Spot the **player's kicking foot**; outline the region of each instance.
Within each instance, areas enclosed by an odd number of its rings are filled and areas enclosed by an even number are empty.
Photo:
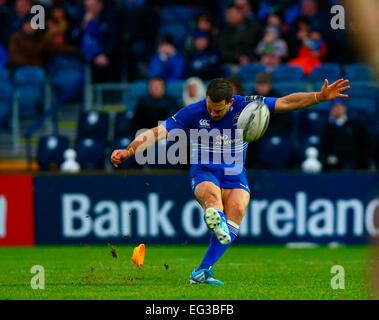
[[[191,275],[190,278],[190,284],[205,284],[217,285],[221,285],[225,284],[221,281],[215,279],[214,277],[212,268],[210,269],[201,269],[198,271],[194,270]]]
[[[213,208],[208,208],[205,212],[205,220],[208,227],[211,231],[216,237],[221,244],[226,245],[230,243],[231,239],[228,226],[225,217],[223,220],[223,218],[217,210]]]

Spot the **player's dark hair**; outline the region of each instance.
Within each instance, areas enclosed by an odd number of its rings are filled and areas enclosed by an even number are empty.
[[[220,79],[215,79],[210,82],[207,88],[206,95],[214,102],[220,102],[224,100],[225,100],[227,104],[231,100],[233,93],[233,88],[231,83],[227,80],[219,78]]]

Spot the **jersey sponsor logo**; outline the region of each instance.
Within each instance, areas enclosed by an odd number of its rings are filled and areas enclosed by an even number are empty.
[[[253,95],[251,96],[246,96],[245,99],[246,102],[260,101],[262,102],[264,98],[263,96],[257,95]]]
[[[201,127],[205,127],[209,128],[210,126],[210,120],[204,119],[200,119],[199,122],[199,126]]]

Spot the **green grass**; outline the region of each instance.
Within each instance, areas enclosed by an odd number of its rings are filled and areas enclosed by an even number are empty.
[[[225,282],[225,286],[189,285],[188,279],[191,271],[198,264],[206,250],[206,246],[194,245],[180,245],[154,246],[146,244],[145,264],[140,271],[131,260],[133,246],[115,246],[119,258],[112,258],[109,246],[42,246],[25,248],[7,247],[0,247],[0,299],[224,299],[373,299],[371,289],[372,247],[341,247],[332,249],[324,247],[309,249],[291,249],[280,247],[235,245],[229,249],[225,255],[216,265],[215,277]],[[33,265],[42,265],[45,270],[45,290],[33,290],[30,286],[30,281],[33,275],[29,271]],[[331,267],[338,264],[345,268],[345,290],[333,290],[330,285],[330,280],[334,275],[330,273]]]

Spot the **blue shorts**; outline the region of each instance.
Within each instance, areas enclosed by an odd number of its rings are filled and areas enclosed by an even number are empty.
[[[246,169],[244,167],[240,174],[236,175],[226,175],[223,167],[217,167],[213,168],[208,166],[200,165],[192,165],[190,169],[190,178],[192,191],[194,192],[197,185],[204,181],[209,181],[215,183],[219,188],[238,189],[243,189],[250,193],[250,190],[248,184]]]

